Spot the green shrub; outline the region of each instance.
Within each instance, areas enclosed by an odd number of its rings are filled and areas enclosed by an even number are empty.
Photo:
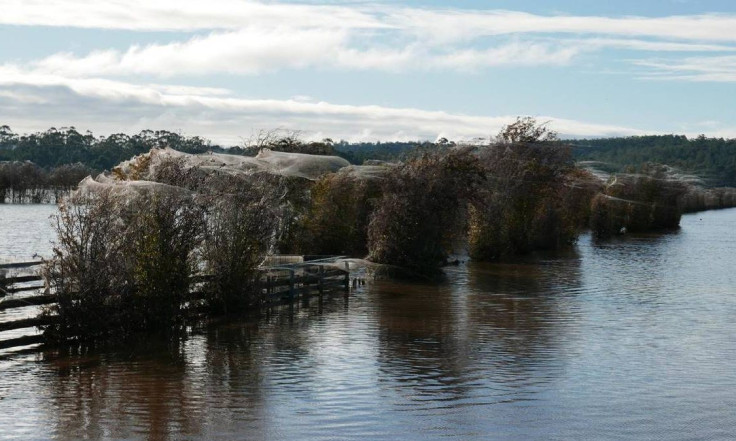
[[[488,178],[470,212],[469,229],[469,254],[475,260],[496,260],[506,256],[523,254],[540,249],[554,249],[574,241],[587,213],[578,211],[580,206],[588,206],[592,191],[582,184],[587,178],[574,167],[569,149],[556,144],[530,143],[501,143],[482,148],[479,156]]]
[[[241,178],[231,177],[227,179],[217,179],[208,181],[208,190],[203,196],[207,210],[204,240],[202,247],[202,256],[204,264],[204,272],[210,276],[206,289],[206,302],[213,311],[223,313],[243,310],[257,302],[260,288],[257,268],[270,250],[278,224],[278,202],[272,187]]]
[[[363,257],[368,253],[367,244],[368,224],[376,201],[380,195],[380,183],[374,180],[362,179],[343,172],[324,175],[311,189],[311,200],[309,212],[304,218],[305,240],[302,249],[311,254],[326,255],[344,255]]]
[[[368,229],[369,258],[376,262],[401,266],[420,273],[433,272],[444,263],[456,239],[464,234],[468,201],[474,197],[485,176],[478,160],[471,149],[454,149],[443,153],[429,153],[400,165],[388,173],[382,184],[382,195],[372,216]]]
[[[622,231],[635,232],[643,232],[652,230],[676,228],[679,224],[682,212],[682,199],[687,190],[685,184],[675,179],[668,178],[663,168],[655,165],[646,165],[639,174],[620,174],[611,177],[600,196],[593,200],[591,222],[591,229],[597,237],[604,238]]]
[[[183,321],[184,312],[181,308],[190,295],[190,277],[196,264],[194,252],[201,234],[202,215],[199,208],[188,194],[147,190],[120,194],[108,188],[92,194],[79,194],[61,205],[55,224],[59,239],[54,248],[54,257],[46,264],[45,273],[54,285],[57,302],[44,312],[58,315],[59,321],[43,330],[50,339],[93,339],[103,337],[125,338],[138,331],[151,330],[176,330]]]

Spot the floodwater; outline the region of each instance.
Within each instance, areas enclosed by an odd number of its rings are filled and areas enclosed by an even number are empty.
[[[471,264],[448,268],[444,282],[420,285],[378,280],[353,293],[276,311],[257,320],[213,324],[193,332],[183,343],[167,344],[154,339],[124,350],[96,349],[81,354],[59,351],[21,353],[0,359],[0,439],[86,439],[421,440],[429,439],[480,440],[728,440],[736,435],[736,209],[686,215],[678,233],[632,236],[598,245],[584,235],[574,250],[553,256],[539,256],[510,264]]]
[[[50,204],[0,204],[0,261],[24,261],[39,260],[33,256],[51,257],[51,242],[55,237],[50,217],[58,212],[56,205]]]

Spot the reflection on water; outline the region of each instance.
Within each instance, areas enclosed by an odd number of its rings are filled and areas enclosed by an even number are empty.
[[[471,264],[447,269],[447,278],[440,284],[412,284],[381,280],[346,299],[340,296],[267,313],[259,319],[212,324],[196,330],[183,342],[169,345],[153,340],[125,350],[94,349],[82,354],[57,350],[0,358],[0,439],[52,438],[66,440],[89,438],[136,439],[519,439],[729,439],[736,424],[736,345],[736,304],[735,239],[736,209],[685,216],[682,230],[671,234],[630,237],[598,244],[583,236],[575,250],[561,255],[541,255],[508,264]]]

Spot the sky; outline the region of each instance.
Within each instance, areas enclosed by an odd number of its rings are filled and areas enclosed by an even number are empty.
[[[19,134],[71,126],[101,135],[163,129],[203,137],[224,145],[240,145],[267,129],[297,130],[306,139],[344,139],[350,141],[431,140],[444,137],[455,140],[492,137],[518,116],[533,116],[565,137],[596,137],[670,133],[736,138],[736,3],[731,0],[618,0],[609,2],[581,0],[528,0],[468,1],[410,0],[386,2],[353,1],[147,0],[0,0],[0,121]]]

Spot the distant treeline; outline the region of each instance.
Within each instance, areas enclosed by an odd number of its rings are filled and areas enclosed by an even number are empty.
[[[345,141],[341,141],[332,145],[336,154],[343,157],[354,164],[362,164],[366,161],[374,160],[389,161],[396,161],[418,156],[422,153],[441,149],[453,144],[446,141],[435,143],[427,141],[401,142],[375,142],[349,143]]]
[[[642,136],[568,141],[574,148],[574,155],[577,160],[586,160],[599,161],[608,167],[608,171],[622,171],[628,166],[639,167],[646,163],[655,163],[666,164],[705,179],[707,186],[736,186],[736,139],[708,138],[702,135],[692,140],[682,135],[663,135],[661,136]]]
[[[665,164],[677,168],[683,172],[703,178],[706,187],[736,187],[736,139],[708,138],[702,135],[692,140],[683,135],[662,135],[575,140],[563,140],[562,143],[572,146],[574,158],[579,161],[599,161],[603,169],[610,172],[629,171],[640,168],[652,163]],[[341,142],[334,145],[335,151],[353,163],[359,164],[366,160],[403,160],[423,152],[441,149],[453,143],[444,139],[435,143],[427,142],[395,142],[353,143]]]
[[[243,146],[221,146],[199,136],[185,136],[165,130],[144,130],[134,136],[121,133],[96,137],[89,131],[82,133],[73,127],[51,128],[45,131],[22,135],[15,133],[8,125],[0,126],[0,161],[30,161],[43,168],[48,169],[61,165],[78,163],[97,171],[109,170],[121,162],[137,155],[149,152],[153,148],[168,147],[186,153],[197,153],[212,152],[255,156],[262,147],[280,151],[295,151],[314,154],[332,154],[343,157],[354,164],[361,164],[368,160],[382,160],[391,161],[404,159],[424,152],[446,147],[454,144],[444,139],[435,143],[426,141],[404,142],[378,142],[350,143],[343,140],[335,142],[329,139],[318,142],[302,142],[297,133],[277,130],[263,132],[244,142]]]
[[[148,152],[153,148],[168,146],[177,150],[189,153],[201,153],[209,151],[226,151],[222,148],[198,136],[188,137],[173,132],[145,130],[133,136],[121,133],[106,136],[96,137],[89,131],[82,133],[73,127],[56,129],[51,128],[43,132],[21,135],[14,133],[8,125],[0,126],[0,161],[30,161],[42,168],[49,169],[67,164],[81,164],[91,169],[100,171],[110,169],[119,163],[136,155]],[[238,151],[227,150],[234,154]]]
[[[200,136],[187,136],[164,130],[144,130],[134,136],[121,133],[98,137],[87,131],[83,133],[73,127],[51,128],[42,132],[20,135],[6,125],[0,127],[0,162],[30,161],[50,176],[56,167],[67,165],[86,168],[93,173],[109,170],[119,163],[134,156],[148,152],[153,148],[168,147],[187,153],[215,152],[253,156],[263,147],[279,151],[334,155],[341,156],[353,164],[362,164],[370,160],[401,161],[418,157],[425,153],[443,150],[456,144],[443,138],[435,142],[422,141],[410,142],[370,142],[352,143],[327,139],[320,142],[302,142],[296,133],[280,131],[262,132],[248,140],[241,146],[228,147],[215,144]],[[668,164],[680,170],[704,178],[706,187],[736,186],[736,140],[701,136],[693,139],[678,135],[664,135],[561,141],[572,146],[574,158],[579,161],[588,160],[601,162],[601,167],[611,172],[631,171],[650,163]],[[27,192],[30,187],[41,188],[42,181],[21,189]]]
[[[703,178],[705,187],[736,187],[736,139],[708,138],[702,135],[692,140],[683,135],[662,135],[576,140],[563,140],[562,143],[572,146],[574,158],[579,161],[596,161],[601,163],[601,168],[611,172],[618,172],[635,170],[652,163],[666,164],[682,171]],[[424,152],[441,149],[454,143],[443,139],[435,143],[427,142],[397,142],[353,143],[341,142],[334,145],[335,152],[358,165],[366,160],[403,160]]]
[[[213,150],[226,151],[199,137],[185,137],[173,132],[145,130],[136,135],[116,134],[105,137],[96,137],[90,132],[81,133],[72,127],[58,129],[51,128],[43,132],[21,135],[14,133],[8,125],[0,126],[0,202],[25,203],[55,202],[59,196],[76,187],[80,180],[89,175],[111,168],[118,163],[131,157],[148,151],[152,148],[170,146],[185,152],[200,153]]]
[[[82,164],[65,164],[49,169],[44,169],[29,161],[9,161],[0,163],[0,203],[54,203],[63,195],[76,188],[78,183],[85,177],[91,174],[92,170]]]

